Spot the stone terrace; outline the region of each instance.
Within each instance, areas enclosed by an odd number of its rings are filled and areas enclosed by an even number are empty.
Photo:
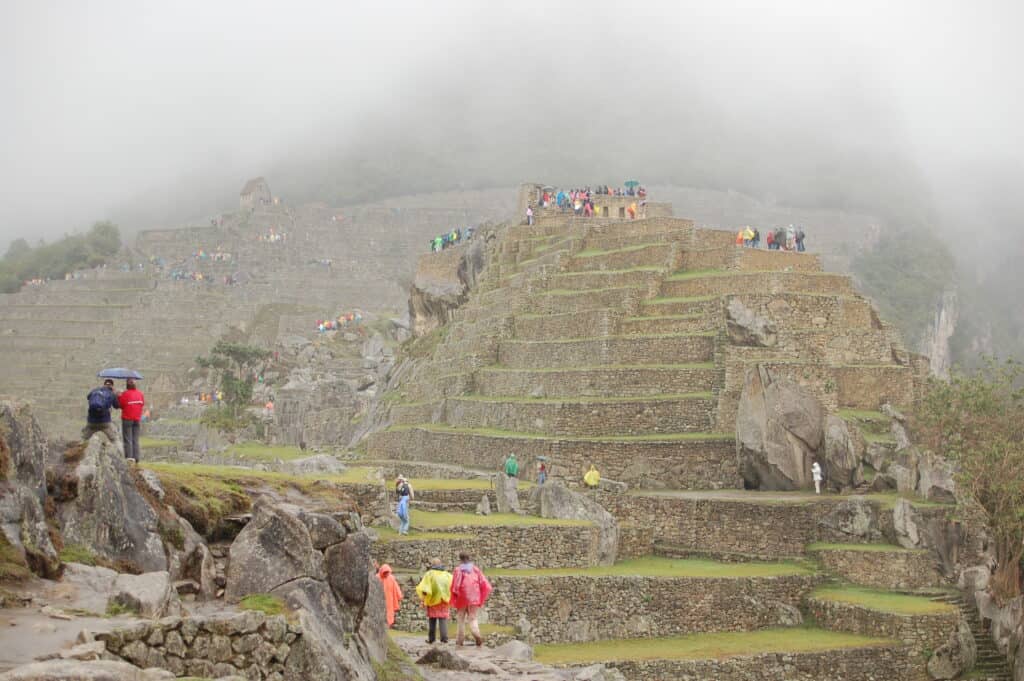
[[[865,596],[855,589],[880,586],[867,573],[895,574],[888,588],[944,587],[934,557],[881,544],[850,545],[843,519],[853,508],[876,519],[884,537],[893,542],[893,498],[881,495],[855,498],[742,491],[735,450],[735,414],[746,371],[757,364],[813,388],[829,409],[877,409],[884,401],[908,405],[918,390],[922,365],[845,277],[822,272],[816,255],[736,248],[733,233],[700,229],[660,208],[633,222],[613,217],[578,219],[539,209],[535,225],[513,225],[498,232],[476,290],[435,333],[432,356],[405,368],[387,400],[387,425],[370,436],[365,458],[412,470],[497,469],[512,450],[529,478],[543,455],[555,476],[575,487],[591,463],[608,479],[626,482],[629,492],[604,489],[592,494],[619,522],[619,566],[568,566],[559,551],[544,565],[548,543],[516,545],[533,566],[496,572],[496,594],[486,613],[490,621],[511,626],[526,617],[535,641],[556,643],[541,658],[562,664],[611,663],[630,678],[925,679],[923,655],[956,626],[953,612],[928,610],[926,597],[892,606],[887,592]],[[480,534],[455,538],[414,533],[406,543],[425,545],[402,553],[384,543],[379,555],[393,559],[400,571],[419,571],[430,549],[449,562],[460,545],[474,547],[486,568],[491,558],[479,549]],[[735,300],[774,323],[778,341],[769,347],[742,345],[727,332],[727,308]],[[804,573],[730,579],[734,566],[761,559],[802,566]],[[804,628],[794,637],[771,628],[799,620],[794,604],[806,613],[821,613],[823,628]],[[648,573],[639,565],[658,560],[677,561],[669,571]],[[883,638],[857,638],[874,622]],[[416,612],[402,615],[405,626],[423,626]],[[725,631],[738,638],[723,649],[717,640]],[[506,560],[507,547],[496,548],[495,565]],[[821,647],[801,648],[809,637]],[[945,510],[921,507],[924,516]],[[702,565],[710,574],[688,573]]]

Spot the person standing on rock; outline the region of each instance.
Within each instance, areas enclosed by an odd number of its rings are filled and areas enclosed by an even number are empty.
[[[385,563],[378,568],[377,577],[381,582],[384,594],[386,619],[388,628],[393,628],[395,619],[395,613],[400,609],[400,602],[403,597],[401,590],[397,581],[393,575],[390,565]]]
[[[532,205],[528,205],[526,213],[527,224],[531,226],[534,224],[534,211]]]
[[[438,637],[441,643],[448,643],[448,621],[450,617],[450,609],[452,578],[451,573],[447,572],[440,559],[435,557],[430,559],[430,566],[416,588],[417,593],[426,608],[428,620],[428,633],[427,644],[433,644]]]
[[[818,461],[816,459],[812,464],[811,470],[816,492],[816,494],[821,494],[821,483],[823,479],[822,469]]]
[[[137,463],[141,457],[141,453],[139,443],[142,415],[145,404],[145,400],[143,392],[137,389],[134,379],[129,378],[126,382],[126,389],[117,397],[121,407],[122,431],[125,455],[125,459],[130,459]]]
[[[518,476],[519,468],[518,462],[514,453],[510,453],[509,457],[506,460],[504,468],[505,473],[508,477],[515,478]]]
[[[459,553],[460,564],[453,572],[451,588],[451,606],[456,608],[457,626],[456,646],[463,646],[467,625],[478,647],[483,646],[483,639],[480,633],[477,617],[479,608],[483,606],[490,594],[492,587],[482,572],[471,560],[468,553]]]
[[[411,498],[411,488],[402,476],[400,476],[396,491],[399,498],[396,513],[400,521],[400,525],[398,531],[400,535],[408,535],[411,521],[411,513],[409,505]]]
[[[120,409],[118,398],[113,389],[115,382],[111,379],[105,379],[103,385],[92,390],[87,394],[88,407],[87,422],[82,431],[82,440],[88,440],[95,432],[103,432],[112,443],[116,443],[119,435],[113,425],[110,412],[111,408]]]

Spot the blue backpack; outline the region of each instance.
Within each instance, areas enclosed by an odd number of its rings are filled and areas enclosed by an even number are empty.
[[[110,408],[110,403],[107,391],[101,388],[96,388],[89,393],[88,398],[88,403],[90,415],[99,416],[103,416],[104,412]]]

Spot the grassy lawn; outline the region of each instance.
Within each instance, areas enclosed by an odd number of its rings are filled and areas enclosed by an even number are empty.
[[[443,529],[458,526],[487,527],[514,526],[587,526],[591,524],[587,521],[540,518],[535,516],[524,516],[512,513],[496,513],[485,516],[462,512],[432,511],[419,511],[413,505],[411,524],[413,529],[428,530]]]
[[[798,653],[856,647],[890,645],[892,640],[828,631],[807,626],[746,632],[710,633],[650,639],[605,640],[576,644],[548,644],[535,646],[535,660],[547,664],[584,664],[603,661],[665,659],[686,660],[709,659],[722,659],[734,656],[776,652]]]
[[[666,281],[676,281],[694,279],[712,276],[727,276],[741,273],[734,271],[715,269],[703,269],[699,270],[691,270],[676,272],[666,278]]]
[[[626,576],[659,577],[726,578],[768,577],[809,574],[813,572],[810,568],[795,562],[762,562],[728,563],[702,559],[678,559],[651,556],[622,561],[610,566],[601,566],[582,569],[576,568],[559,568],[524,570],[504,569],[490,569],[487,574],[498,576],[522,577],[545,576]]]
[[[864,421],[884,421],[887,425],[889,422],[889,418],[880,412],[871,410],[849,409],[838,409],[838,415],[843,418]]]
[[[257,442],[246,442],[233,445],[228,448],[227,454],[240,459],[262,462],[286,461],[308,457],[312,455],[296,446],[282,446],[268,445]]]
[[[811,544],[807,546],[807,551],[846,551],[888,553],[894,552],[905,553],[913,552],[913,550],[904,548],[896,545],[884,544],[831,543],[826,543],[821,542]]]
[[[843,587],[823,587],[812,592],[811,597],[856,605],[875,611],[907,616],[949,613],[956,609],[948,603],[936,602],[923,597],[851,586]]]
[[[140,447],[144,448],[153,448],[162,447],[177,446],[181,444],[180,440],[148,437],[140,437],[139,440]]]
[[[623,291],[631,289],[639,289],[639,287],[633,286],[625,286],[621,287],[611,287],[592,289],[551,289],[546,291],[541,295],[559,296],[586,295],[594,295],[601,293],[612,291]]]

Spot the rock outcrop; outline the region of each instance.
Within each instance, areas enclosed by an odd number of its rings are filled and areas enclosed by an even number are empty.
[[[28,405],[24,403],[5,401],[0,403],[0,531],[3,539],[17,551],[22,561],[38,575],[50,578],[59,571],[59,558],[50,537],[43,506],[46,493],[45,464],[48,445]]]
[[[486,261],[485,239],[483,234],[479,234],[468,244],[437,253],[431,253],[421,257],[410,292],[409,301],[409,313],[413,335],[418,337],[427,334],[450,320],[451,312],[467,301],[470,290],[475,287],[478,276],[484,268]]]
[[[49,473],[48,487],[55,504],[55,515],[66,543],[84,546],[105,560],[131,571],[146,572],[168,570],[168,561],[159,530],[159,519],[155,510],[138,490],[118,443],[111,443],[103,434],[93,434],[78,461],[77,452],[70,449],[64,461]]]
[[[344,679],[374,681],[371,662],[384,660],[387,636],[383,607],[367,607],[368,603],[382,604],[383,596],[377,579],[370,579],[369,539],[348,513],[342,518],[307,512],[289,505],[260,502],[255,507],[252,519],[232,544],[227,578],[226,597],[230,600],[238,600],[251,593],[270,593],[282,599],[295,613],[303,634],[293,647],[285,664],[284,679]]]
[[[726,327],[729,338],[733,344],[742,346],[773,347],[777,341],[777,331],[771,321],[757,314],[744,305],[739,298],[731,298],[726,308]]]

